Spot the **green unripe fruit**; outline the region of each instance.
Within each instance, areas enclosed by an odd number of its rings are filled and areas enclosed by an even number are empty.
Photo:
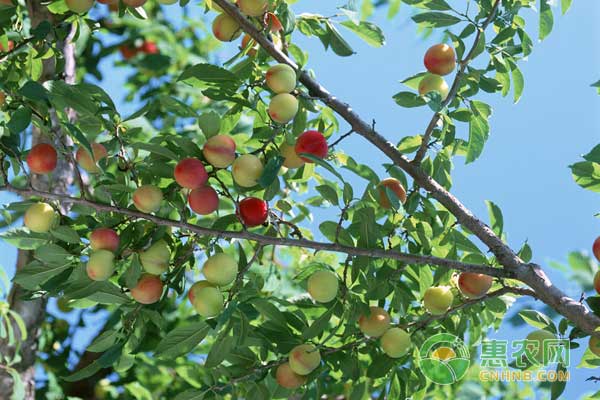
[[[238,267],[237,263],[233,257],[224,253],[218,253],[208,258],[206,262],[204,263],[202,271],[207,280],[212,283],[219,286],[226,286],[235,280],[238,272]]]
[[[454,299],[454,297],[451,291],[451,288],[447,286],[440,286],[438,287],[432,287],[426,290],[424,297],[424,306],[431,314],[436,315],[441,315],[445,313],[451,305]]]
[[[224,299],[218,288],[212,287],[204,287],[194,291],[196,292],[192,303],[195,310],[202,316],[206,318],[216,317],[223,309]]]
[[[300,375],[308,375],[319,366],[321,359],[320,353],[313,344],[302,344],[293,348],[289,355],[289,360],[290,368],[296,373]]]
[[[390,357],[394,358],[398,358],[404,356],[409,350],[411,346],[411,340],[410,336],[407,332],[400,328],[394,327],[386,331],[381,338],[381,345],[384,352]]]
[[[171,255],[170,250],[167,244],[163,239],[154,244],[145,251],[140,254],[140,261],[145,271],[151,274],[159,275],[167,271]]]
[[[600,338],[593,336],[591,336],[589,340],[589,348],[592,353],[599,357],[600,357]]]
[[[438,75],[432,74],[426,74],[420,82],[418,87],[419,93],[422,96],[430,92],[434,91],[438,92],[441,96],[442,100],[445,100],[449,92],[449,87],[444,78]]]
[[[269,4],[269,0],[236,0],[241,12],[246,15],[251,17],[255,17],[262,16],[267,10]]]
[[[33,232],[40,233],[48,233],[57,219],[57,215],[54,209],[48,203],[37,203],[30,206],[27,210],[24,217],[24,223],[26,227]]]
[[[326,303],[332,301],[337,296],[339,283],[337,275],[330,271],[323,270],[313,273],[309,278],[307,284],[307,289],[312,298],[317,302]]]
[[[544,363],[544,351],[546,351],[546,356],[549,362],[550,351],[551,345],[546,344],[544,347],[544,341],[557,339],[555,335],[545,330],[537,330],[532,332],[527,335],[526,340],[534,343],[528,344],[527,345],[528,350],[534,359],[537,363],[542,364]]]
[[[277,122],[281,124],[285,124],[292,120],[298,112],[299,106],[298,100],[293,96],[287,93],[283,93],[277,95],[272,98],[268,108],[268,112],[273,121]]]
[[[86,268],[86,272],[90,279],[97,281],[105,281],[109,279],[114,272],[114,254],[107,250],[98,250],[90,255]]]
[[[88,12],[93,6],[94,4],[94,0],[65,0],[66,4],[70,11],[80,14]]]
[[[279,94],[284,93],[290,93],[295,89],[297,80],[296,72],[288,64],[278,64],[273,66],[267,71],[265,76],[267,85],[272,91]]]
[[[258,180],[262,175],[264,168],[262,162],[257,156],[250,154],[246,154],[237,158],[234,162],[232,168],[232,173],[234,181],[240,186],[246,188],[252,187],[258,185]]]
[[[139,211],[146,213],[151,213],[159,210],[163,199],[163,195],[161,190],[155,186],[149,185],[145,185],[140,187],[134,192],[133,196],[133,200],[134,204]]]

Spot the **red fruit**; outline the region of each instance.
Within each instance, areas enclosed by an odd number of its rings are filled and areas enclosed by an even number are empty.
[[[125,60],[128,60],[136,56],[138,52],[138,49],[130,45],[121,45],[120,47],[119,45],[119,50],[122,56]]]
[[[200,160],[193,158],[187,158],[180,161],[176,166],[174,172],[174,177],[178,184],[185,188],[194,189],[201,187],[208,181],[208,175],[204,166]]]
[[[437,44],[428,49],[424,57],[424,64],[428,71],[434,74],[442,76],[451,73],[454,69],[456,65],[456,56],[453,48],[446,44]]]
[[[598,237],[594,242],[592,247],[593,253],[597,260],[600,261],[600,237]]]
[[[253,197],[249,197],[242,200],[239,204],[237,212],[239,219],[248,227],[253,227],[264,224],[268,217],[268,204],[263,200]]]
[[[5,49],[3,45],[1,43],[0,46],[0,52],[5,52],[13,50],[14,46],[14,42],[11,40],[9,40],[8,43],[8,49]],[[12,2],[10,2],[10,5],[12,5]]]
[[[26,161],[32,173],[41,174],[47,174],[51,172],[56,168],[57,162],[57,153],[55,149],[52,145],[44,143],[36,145],[32,148],[27,156]]]
[[[147,54],[158,54],[159,50],[157,44],[153,41],[144,41],[144,42],[140,48],[141,51]]]
[[[134,299],[138,302],[142,304],[151,304],[155,303],[159,300],[162,295],[163,291],[163,283],[159,277],[155,275],[147,274],[143,274],[135,287],[131,289],[131,294]]]
[[[593,283],[594,287],[598,294],[600,294],[600,271],[597,271],[594,277]]]
[[[328,145],[326,140],[322,133],[314,130],[309,130],[311,131],[307,131],[298,137],[295,147],[295,150],[298,155],[302,153],[306,153],[322,159],[326,157],[328,153]],[[305,162],[312,163],[313,161],[304,157],[300,156]]]
[[[118,249],[120,240],[118,235],[113,229],[107,228],[98,228],[91,233],[90,238],[90,243],[92,250],[108,250],[114,252]]]
[[[219,201],[218,196],[216,192],[212,187],[208,186],[204,186],[193,190],[188,197],[188,202],[192,210],[196,213],[202,215],[207,215],[217,210],[219,205]]]

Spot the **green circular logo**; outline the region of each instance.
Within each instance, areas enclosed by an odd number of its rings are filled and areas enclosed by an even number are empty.
[[[465,376],[470,364],[470,355],[468,349],[462,340],[454,335],[446,333],[441,333],[433,336],[426,340],[420,349],[418,361],[421,371],[427,378],[435,383],[442,385],[447,385],[455,383]]]

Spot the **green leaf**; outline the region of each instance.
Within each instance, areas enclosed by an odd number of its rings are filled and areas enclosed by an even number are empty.
[[[487,200],[485,202],[487,206],[490,220],[490,224],[494,233],[500,237],[502,236],[503,228],[503,216],[501,211],[499,207],[491,201]]]
[[[563,15],[570,9],[572,2],[572,0],[561,0],[561,10]]]
[[[137,142],[131,144],[130,147],[140,150],[144,150],[149,152],[163,156],[172,160],[178,161],[179,157],[174,153],[172,151],[161,145],[150,143]]]
[[[314,337],[318,336],[325,331],[325,329],[329,326],[329,322],[332,316],[335,307],[331,306],[329,309],[318,318],[307,328],[303,331],[302,336],[303,340],[308,340]]]
[[[342,25],[355,33],[368,44],[373,47],[378,48],[385,44],[385,37],[383,31],[376,25],[370,22],[365,21],[361,21],[358,25],[350,21],[345,21],[340,24]]]
[[[24,107],[19,107],[18,109],[10,114],[10,119],[7,125],[8,129],[14,134],[19,134],[27,128],[31,122],[32,113],[31,109]]]
[[[35,258],[46,264],[53,265],[58,265],[58,266],[70,263],[73,256],[60,246],[53,244],[47,244],[37,248],[34,254]]]
[[[514,92],[514,101],[515,105],[518,102],[522,95],[524,87],[524,77],[519,68],[515,65],[511,72],[512,76]]]
[[[422,106],[426,104],[426,100],[422,97],[417,94],[410,92],[399,92],[393,96],[394,101],[399,105],[403,107],[409,108],[418,107]]]
[[[49,236],[46,234],[42,234],[31,232],[25,228],[17,228],[4,232],[0,233],[0,237],[7,243],[19,249],[26,250],[34,250],[39,247],[49,242]]]
[[[400,141],[397,147],[398,151],[404,154],[409,154],[417,150],[420,146],[422,142],[422,135],[411,136],[405,137]]]
[[[466,158],[466,162],[467,164],[474,161],[482,154],[484,146],[489,136],[489,124],[485,118],[478,116],[474,116],[469,123],[469,139]]]
[[[419,14],[413,16],[412,19],[417,23],[427,27],[444,27],[453,25],[459,23],[461,19],[452,15],[446,13],[440,12],[427,12]]]
[[[540,6],[539,29],[539,40],[542,41],[549,35],[553,28],[553,12],[552,12],[549,0],[540,0]]]
[[[277,179],[280,169],[286,159],[280,156],[274,156],[269,159],[258,181],[259,185],[264,188],[268,187]]]
[[[525,322],[530,325],[536,328],[540,329],[544,329],[550,327],[553,332],[557,332],[557,328],[549,317],[542,313],[536,310],[523,310],[518,313]]]
[[[210,327],[204,321],[200,321],[190,324],[191,325],[180,326],[169,332],[166,337],[162,339],[156,347],[155,354],[158,357],[166,359],[173,359],[177,357],[191,352],[206,336],[210,330]]]
[[[596,192],[600,192],[600,164],[594,162],[586,161],[576,163],[570,166],[574,180],[580,186],[588,190]]]
[[[556,379],[551,385],[551,400],[555,400],[560,398],[566,387],[567,380]],[[559,372],[563,374],[567,371],[563,363],[558,363],[556,369],[556,373],[558,377]]]
[[[325,185],[320,185],[315,187],[315,188],[323,197],[325,199],[331,203],[333,205],[338,205],[339,203],[339,199],[337,193],[335,189],[328,185],[324,184]]]
[[[111,329],[103,332],[95,338],[85,351],[94,352],[101,352],[105,351],[117,343],[118,340],[122,338],[122,335],[119,331]]]
[[[67,243],[75,244],[80,242],[80,238],[76,231],[71,228],[67,226],[59,226],[51,230],[52,236]]]
[[[235,347],[237,343],[237,338],[233,336],[229,335],[223,338],[219,337],[213,344],[207,356],[204,366],[206,368],[213,368],[219,366],[225,359],[229,354]]]
[[[345,57],[354,54],[354,50],[352,48],[342,36],[332,23],[328,19],[325,22],[327,29],[329,33],[329,45],[331,48],[337,55]]]
[[[38,261],[34,260],[18,271],[13,279],[15,283],[29,289],[34,289],[60,273],[71,267],[71,262],[65,260],[63,264],[57,265],[59,264],[46,265]]]

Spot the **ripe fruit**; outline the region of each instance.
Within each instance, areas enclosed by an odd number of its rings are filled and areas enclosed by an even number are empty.
[[[592,247],[593,253],[597,260],[600,261],[600,237],[598,237],[594,242]]]
[[[423,77],[419,84],[418,89],[420,95],[422,96],[430,92],[434,91],[438,92],[441,96],[442,100],[445,100],[448,95],[449,91],[449,87],[444,78],[438,75],[432,74],[428,74]]]
[[[286,124],[294,118],[298,111],[299,105],[298,101],[295,97],[290,94],[286,93],[281,93],[283,94],[278,94],[273,97],[269,105],[268,112],[273,121],[283,124]]]
[[[108,228],[98,228],[91,233],[90,238],[90,246],[93,251],[102,250],[107,250],[115,253],[119,246],[120,239],[116,232],[112,229]]]
[[[309,130],[300,135],[297,140],[295,147],[296,152],[305,162],[312,163],[313,161],[307,158],[301,156],[302,153],[311,154],[311,155],[322,159],[326,157],[328,153],[328,145],[324,135],[320,132],[313,130]]]
[[[383,350],[389,357],[396,358],[402,357],[403,355],[407,354],[411,346],[411,339],[409,334],[401,328],[393,327],[388,330],[381,338],[381,346]]]
[[[274,92],[279,94],[282,93],[289,93],[295,90],[297,78],[296,73],[293,68],[286,64],[278,64],[273,66],[267,71],[265,76],[268,87]]]
[[[8,6],[13,6],[12,0],[0,0],[0,4],[2,4]]]
[[[66,4],[69,9],[70,10],[76,13],[80,14],[88,12],[93,6],[94,4],[94,0],[65,0]]]
[[[57,217],[55,210],[47,203],[37,203],[29,206],[24,216],[24,223],[26,227],[33,232],[40,233],[46,233],[51,229]]]
[[[296,154],[295,146],[290,145],[284,142],[280,147],[281,156],[285,158],[283,165],[287,168],[292,169],[302,167],[306,162]]]
[[[204,185],[208,179],[208,175],[203,164],[200,160],[193,158],[187,158],[180,161],[176,166],[174,172],[174,177],[177,183],[184,188],[195,189]]]
[[[83,147],[80,147],[77,151],[76,156],[76,160],[83,169],[90,173],[100,173],[101,171],[97,164],[101,159],[106,158],[108,154],[106,148],[101,144],[95,143],[91,143],[91,147],[93,152],[93,158],[89,151]]]
[[[202,316],[206,318],[210,318],[219,314],[223,310],[224,299],[219,289],[212,287],[204,287],[196,290],[195,291],[194,299],[192,303],[195,310]]]
[[[430,73],[440,75],[446,75],[450,73],[454,70],[456,62],[456,56],[453,48],[446,44],[438,44],[429,48],[425,54],[424,59],[424,63],[426,68]]]
[[[406,191],[400,181],[394,178],[386,178],[380,182],[378,186],[379,196],[379,202],[380,206],[386,209],[390,209],[392,206],[389,198],[387,194],[386,188],[390,190],[397,196],[399,201],[404,204],[407,199]]]
[[[153,304],[160,300],[161,296],[162,296],[164,284],[158,276],[143,273],[135,287],[131,289],[131,295],[138,303],[145,304]]]
[[[193,190],[188,196],[188,202],[191,209],[196,213],[202,215],[207,215],[217,210],[219,206],[219,201],[217,193],[212,187],[208,186],[204,186]]]
[[[146,54],[157,54],[160,52],[156,43],[156,42],[149,40],[147,40],[143,42],[144,43],[140,46],[140,50]]]
[[[195,299],[197,296],[197,291],[201,289],[207,287],[214,287],[214,285],[207,281],[198,281],[191,286],[188,292],[188,297],[191,303],[193,304]]]
[[[308,278],[307,285],[307,289],[312,298],[317,302],[326,303],[332,301],[337,296],[339,283],[337,275],[331,271],[325,270],[321,270],[314,273]]]
[[[591,352],[597,356],[600,357],[600,338],[599,338],[595,336],[591,336],[589,340],[589,345],[588,345]]]
[[[266,11],[269,4],[269,0],[236,0],[241,12],[246,15],[252,17],[257,17],[263,15]]]
[[[32,173],[41,174],[47,174],[51,172],[56,168],[57,162],[57,153],[55,149],[52,145],[45,143],[41,143],[32,147],[27,156],[26,161]]]
[[[239,37],[241,33],[241,29],[237,21],[232,17],[227,14],[221,14],[217,16],[213,22],[212,29],[214,36],[219,40],[225,42],[229,42],[234,40]]]
[[[255,57],[258,51],[258,46],[252,37],[247,34],[243,36],[241,44],[241,50],[246,50],[247,48],[246,54],[250,57]]]
[[[145,4],[147,0],[123,0],[123,3],[128,6],[134,8],[140,7],[144,5]]]
[[[600,294],[600,271],[597,271],[594,276],[593,284],[596,291]]]
[[[321,359],[320,352],[314,345],[308,344],[304,344],[296,346],[292,349],[289,355],[289,364],[292,371],[300,375],[308,375],[319,366]]]
[[[160,207],[163,197],[162,191],[158,188],[154,186],[150,185],[143,185],[136,190],[133,195],[133,200],[134,204],[139,211],[146,213],[151,213],[157,211]]]
[[[440,286],[438,287],[432,287],[427,289],[424,295],[424,306],[431,314],[436,315],[440,315],[445,313],[451,305],[454,299],[454,297],[451,291],[451,288],[447,286]]]
[[[296,389],[303,385],[307,380],[306,376],[300,375],[292,370],[289,363],[286,363],[279,365],[276,371],[276,380],[279,385],[285,388],[290,389]]]
[[[5,52],[10,51],[14,49],[14,41],[10,40],[9,40],[7,44],[8,49],[5,49],[3,44],[0,43],[0,50],[1,52]],[[14,6],[11,1],[7,0],[6,1],[8,2],[4,4],[6,4],[12,6]]]
[[[361,315],[358,320],[359,328],[364,335],[371,337],[378,337],[382,335],[389,329],[390,325],[390,316],[383,308],[371,306],[370,309],[370,315]]]
[[[167,244],[164,240],[160,240],[151,246],[144,252],[140,253],[140,261],[145,271],[151,274],[158,275],[167,271],[171,257],[170,250]]]
[[[129,45],[121,45],[120,47],[119,45],[119,50],[122,56],[125,60],[128,60],[136,56],[138,52],[138,49],[133,46]]]
[[[257,156],[250,154],[245,154],[235,160],[232,167],[232,173],[234,181],[240,186],[246,188],[255,186],[258,184],[258,180],[261,176],[264,168],[262,162]]]
[[[263,200],[253,197],[249,197],[244,199],[239,203],[237,213],[238,216],[244,225],[248,227],[253,227],[264,224],[268,217],[268,204]]]
[[[4,92],[0,92],[0,107],[1,109],[4,105],[6,101],[6,96]]]
[[[483,274],[474,273],[466,272],[462,272],[458,278],[458,287],[461,292],[465,297],[470,298],[479,298],[485,295],[489,290],[493,282],[493,277]]]
[[[97,281],[104,281],[109,279],[112,275],[114,271],[114,254],[107,250],[99,250],[92,253],[89,258],[86,268],[86,272],[90,279]]]
[[[226,168],[234,162],[235,156],[236,144],[230,136],[226,135],[217,135],[208,139],[203,148],[203,155],[210,164],[218,168]]]
[[[546,357],[548,362],[550,355],[549,350],[551,346],[546,345],[546,350],[544,350],[544,341],[549,340],[555,340],[556,336],[548,331],[542,330],[537,330],[532,332],[527,335],[526,340],[535,342],[535,344],[528,344],[527,347],[532,356],[533,356],[534,360],[528,360],[533,362],[536,361],[540,364],[544,364],[544,352],[546,351],[547,356]]]
[[[220,286],[226,286],[235,280],[238,270],[238,266],[236,260],[230,255],[223,253],[217,253],[207,259],[203,266],[202,271],[208,282]]]

